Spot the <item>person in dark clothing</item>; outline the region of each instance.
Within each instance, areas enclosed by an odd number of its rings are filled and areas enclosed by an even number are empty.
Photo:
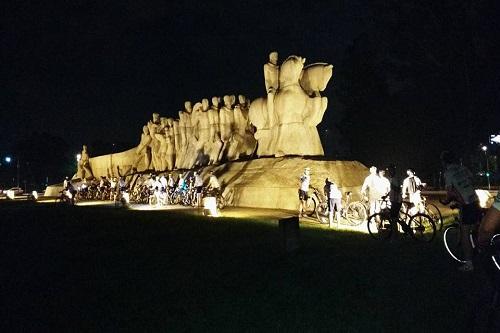
[[[392,236],[397,238],[398,229],[398,225],[397,221],[402,204],[402,183],[401,178],[397,175],[396,171],[396,167],[393,163],[386,168],[388,175],[388,179],[390,184],[389,199],[391,203],[390,215],[391,223],[393,230]]]

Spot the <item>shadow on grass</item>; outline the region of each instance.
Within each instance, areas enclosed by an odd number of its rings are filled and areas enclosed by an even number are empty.
[[[301,229],[301,249],[294,257],[283,254],[277,221],[268,220],[219,218],[215,219],[164,211],[138,211],[93,207],[70,207],[23,203],[0,205],[2,220],[0,224],[2,260],[0,281],[4,290],[5,318],[0,327],[3,332],[21,328],[30,331],[64,330],[69,331],[114,331],[122,329],[137,331],[225,331],[254,330],[313,331],[321,330],[362,331],[458,331],[462,326],[465,315],[464,291],[452,285],[451,280],[467,283],[467,277],[457,276],[442,247],[440,238],[428,246],[403,239],[394,243],[376,243],[366,235],[307,227]]]

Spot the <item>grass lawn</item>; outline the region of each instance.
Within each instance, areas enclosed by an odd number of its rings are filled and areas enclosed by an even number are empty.
[[[377,243],[367,235],[333,231],[315,226],[301,226],[302,250],[294,256],[286,256],[282,251],[277,221],[242,219],[213,219],[162,211],[137,211],[99,207],[65,207],[26,203],[4,203],[0,205],[2,316],[0,331],[128,331],[176,332],[181,331],[284,331],[395,332],[458,332],[462,330],[468,310],[466,298],[467,288],[461,286],[470,282],[471,276],[457,271],[445,252],[440,235],[432,244],[418,244],[407,238],[393,243]]]

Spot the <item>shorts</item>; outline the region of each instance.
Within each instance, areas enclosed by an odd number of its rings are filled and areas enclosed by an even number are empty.
[[[479,206],[478,202],[472,202],[474,203],[464,205],[461,210],[460,212],[462,223],[466,225],[471,225],[475,224],[479,222],[481,217],[481,210]]]
[[[196,189],[196,193],[198,194],[202,193],[203,186],[197,186]]]
[[[298,191],[299,196],[299,200],[307,200],[308,198],[307,192],[300,189]]]
[[[332,212],[335,210],[336,211],[340,211],[342,208],[341,199],[339,198],[329,198],[328,203],[329,207],[329,211]]]

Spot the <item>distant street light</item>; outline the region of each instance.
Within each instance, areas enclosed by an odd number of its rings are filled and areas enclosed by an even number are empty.
[[[8,156],[6,157],[4,158],[6,159],[4,159],[6,163],[11,163],[12,162],[12,158]]]
[[[484,144],[481,148],[481,150],[485,153],[486,165],[486,175],[487,179],[488,189],[489,191],[491,188],[490,183],[490,179],[489,164],[487,150],[488,152],[488,147],[485,145]]]

